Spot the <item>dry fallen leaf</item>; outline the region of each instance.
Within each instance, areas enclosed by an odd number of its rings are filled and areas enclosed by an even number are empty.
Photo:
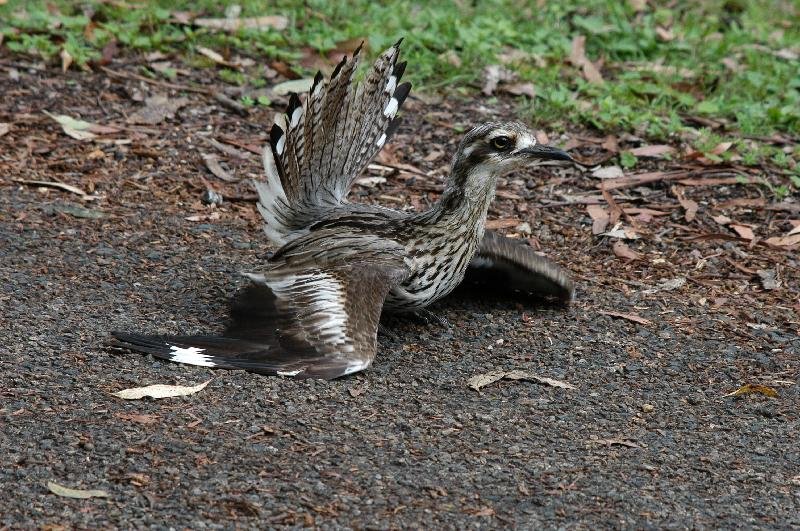
[[[638,13],[646,10],[647,6],[647,0],[628,0],[628,3],[631,8]]]
[[[482,89],[482,93],[487,96],[492,96],[500,83],[514,81],[516,76],[511,70],[507,69],[500,65],[488,65],[484,70],[484,83]]]
[[[725,152],[733,146],[733,142],[727,141],[729,142],[721,142],[708,153],[714,155],[719,155]]]
[[[485,229],[494,230],[512,228],[517,226],[522,222],[518,219],[510,219],[507,218],[503,219],[486,220]]]
[[[751,227],[743,225],[732,224],[728,226],[733,229],[741,238],[749,240],[753,240],[755,237],[754,233]]]
[[[369,177],[363,177],[355,179],[355,184],[358,185],[370,188],[373,188],[379,184],[383,184],[387,182],[387,178],[380,176],[373,176]]]
[[[363,385],[359,387],[352,387],[348,389],[349,394],[353,397],[357,397],[363,394],[367,391],[368,387],[367,385]]]
[[[146,99],[145,103],[145,107],[138,110],[127,118],[127,122],[132,124],[149,125],[155,125],[160,123],[166,119],[174,117],[177,111],[189,103],[189,98],[169,98],[164,95],[155,95]]]
[[[546,377],[539,376],[529,372],[516,370],[507,373],[504,377],[504,379],[517,380],[529,380],[548,385],[552,387],[567,389],[577,389],[574,385],[558,380]]]
[[[672,191],[685,211],[685,220],[688,222],[692,222],[695,218],[699,207],[698,203],[693,200],[686,198],[682,188],[681,187],[673,186]]]
[[[743,70],[741,65],[735,58],[731,57],[726,57],[721,60],[722,64],[728,69],[733,72],[739,72]]]
[[[619,147],[618,142],[619,142],[617,137],[613,135],[607,135],[601,145],[602,148],[614,154],[619,153]]]
[[[641,254],[633,250],[623,242],[618,240],[613,243],[612,249],[614,253],[617,257],[626,259],[632,261],[641,259]]]
[[[763,287],[767,290],[774,290],[780,288],[781,282],[778,278],[777,273],[775,269],[770,269],[766,270],[758,270],[757,273],[761,281]]]
[[[675,36],[671,28],[665,28],[660,26],[656,26],[655,31],[657,35],[661,41],[668,42],[674,40]]]
[[[293,92],[300,94],[308,91],[311,87],[313,83],[313,78],[302,78],[283,82],[275,85],[272,88],[273,93],[279,96],[284,96]]]
[[[53,482],[48,482],[47,485],[48,489],[53,493],[59,496],[78,499],[87,499],[95,497],[109,497],[109,495],[106,491],[100,490],[89,490],[73,489],[65,487]]]
[[[526,96],[531,99],[535,98],[536,94],[534,85],[531,83],[511,83],[500,87],[505,92],[515,96]]]
[[[133,413],[125,413],[119,412],[114,414],[114,416],[122,420],[148,425],[158,422],[160,417],[156,415],[141,414]]]
[[[128,400],[134,400],[149,397],[156,399],[171,397],[186,396],[194,394],[204,389],[212,380],[210,379],[198,385],[190,387],[184,386],[158,384],[144,387],[125,389],[112,394],[117,397]]]
[[[619,178],[624,176],[624,173],[621,167],[614,165],[611,166],[598,168],[592,171],[592,176],[598,178],[602,179],[606,179]]]
[[[233,68],[238,68],[240,65],[236,63],[230,62],[224,59],[222,55],[215,51],[208,48],[199,45],[196,49],[199,53],[210,59],[216,63],[225,66]]]
[[[644,173],[631,175],[619,178],[606,180],[596,186],[603,190],[610,190],[628,188],[644,185],[655,182],[672,179],[679,175],[686,175],[683,171],[668,172],[662,171]]]
[[[632,441],[627,439],[613,438],[607,439],[596,439],[588,441],[589,443],[594,444],[609,446],[615,445],[624,446],[632,448],[639,448],[640,446]]]
[[[36,186],[56,188],[79,195],[84,200],[90,200],[97,199],[97,196],[91,196],[79,188],[68,184],[54,181],[25,180],[16,178],[11,181],[31,186]]]
[[[214,154],[209,154],[201,153],[201,157],[209,170],[216,177],[226,182],[235,182],[238,180],[233,176],[220,165],[218,156]]]
[[[773,246],[786,247],[791,247],[800,245],[800,221],[794,220],[789,220],[793,224],[793,228],[788,233],[781,237],[771,237],[764,241],[768,244]]]
[[[287,17],[279,15],[274,15],[270,16],[266,16],[247,18],[198,18],[193,20],[192,24],[198,26],[207,28],[232,32],[242,29],[251,29],[264,30],[268,29],[283,30],[287,28],[289,22]]]
[[[653,323],[651,321],[638,315],[630,313],[617,312],[609,311],[600,311],[599,313],[601,314],[619,318],[635,322],[644,325],[650,325]]]
[[[591,83],[603,84],[604,81],[600,72],[595,65],[587,57],[585,53],[585,47],[586,37],[582,35],[578,35],[573,38],[571,51],[569,56],[570,62],[581,68],[584,78]]]
[[[647,146],[643,146],[629,150],[631,154],[637,157],[657,157],[668,154],[674,153],[675,149],[671,146],[667,145],[649,145]]]
[[[770,397],[777,398],[778,394],[776,390],[768,386],[753,384],[747,384],[742,386],[738,389],[730,393],[723,395],[724,397],[741,396],[751,394],[761,394]]]
[[[548,144],[551,142],[550,141],[549,137],[545,131],[537,130],[535,134],[535,137],[537,141],[541,144]]]
[[[55,211],[71,215],[78,218],[91,219],[101,219],[107,216],[105,213],[99,210],[89,209],[74,205],[61,205],[55,207]]]
[[[794,234],[790,236],[778,237],[774,237],[768,238],[765,242],[770,245],[782,247],[792,247],[800,245],[800,234]]]
[[[357,37],[337,42],[332,49],[325,54],[327,59],[334,64],[338,64],[345,56],[352,56],[359,47],[366,52],[370,50],[369,42],[367,37]]]
[[[476,375],[467,380],[467,385],[471,388],[477,391],[484,387],[502,379],[505,375],[507,371],[492,371],[492,372]]]
[[[601,235],[619,239],[628,239],[633,240],[641,238],[632,227],[624,227],[622,223],[618,223],[610,230],[601,234]]]
[[[791,61],[797,61],[800,57],[800,53],[794,50],[788,48],[784,48],[779,50],[772,52],[774,56]]]
[[[69,52],[63,47],[59,55],[61,59],[62,63],[62,72],[66,72],[69,68],[73,62],[73,58]]]
[[[11,127],[10,123],[6,123],[2,122],[1,124],[0,122],[0,137],[4,136],[5,135],[10,131]]]
[[[642,291],[642,293],[647,294],[653,294],[660,291],[671,291],[680,288],[685,285],[686,281],[686,277],[677,277],[672,279],[668,279],[660,282],[656,287]]]
[[[604,206],[600,205],[588,205],[586,209],[593,221],[592,230],[592,234],[597,235],[603,233],[608,225],[611,216]]]
[[[517,380],[525,380],[534,381],[554,387],[569,389],[577,388],[571,384],[561,381],[545,377],[542,377],[526,371],[516,370],[511,371],[493,371],[471,377],[467,382],[468,386],[477,391],[484,387],[502,379]]]
[[[221,218],[219,211],[215,210],[208,214],[199,214],[185,217],[184,219],[188,221],[196,222],[207,221],[215,221]]]
[[[101,50],[101,57],[99,61],[99,65],[107,65],[111,63],[114,57],[119,51],[117,40],[112,38]]]
[[[66,115],[54,115],[43,109],[43,113],[54,120],[61,125],[63,131],[69,136],[78,140],[90,140],[96,138],[97,135],[117,133],[121,129],[114,127],[96,124],[82,120],[76,119]]]

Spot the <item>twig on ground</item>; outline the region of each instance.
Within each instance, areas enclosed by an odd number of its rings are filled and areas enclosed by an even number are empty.
[[[170,89],[203,94],[210,96],[214,96],[216,91],[209,89],[176,84],[153,79],[137,74],[126,72],[121,72],[110,69],[104,66],[98,67],[109,76],[124,79],[135,80],[140,81],[145,83]]]
[[[249,112],[248,108],[243,105],[235,100],[220,92],[214,92],[213,95],[214,99],[215,99],[224,106],[230,109],[243,116],[249,116]]]
[[[82,199],[89,200],[96,199],[96,197],[92,196],[79,188],[68,184],[55,181],[25,180],[24,179],[12,178],[11,181],[21,184],[31,186],[47,187],[59,189],[65,191],[79,195]]]

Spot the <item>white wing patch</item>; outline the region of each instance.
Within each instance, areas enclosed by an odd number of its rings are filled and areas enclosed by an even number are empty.
[[[383,113],[385,117],[393,118],[398,111],[399,103],[397,99],[393,97],[389,102],[385,108]]]
[[[289,202],[286,196],[271,147],[267,145],[263,152],[263,162],[266,180],[254,180],[253,183],[259,197],[257,208],[265,222],[264,229],[269,240],[278,245],[284,245],[285,237],[280,213],[286,209]]]
[[[306,301],[307,305],[298,307],[297,322],[310,333],[318,334],[325,343],[339,346],[342,354],[354,352],[353,340],[347,336],[347,326],[348,318],[345,307],[345,295],[339,281],[332,275],[322,272],[316,272],[312,274],[295,274],[276,279],[262,277],[264,281],[279,299],[286,301]]]
[[[296,108],[292,114],[290,123],[291,127],[295,127],[298,125],[303,114],[303,107],[301,106]]]
[[[202,354],[205,349],[194,347],[182,347],[170,345],[171,354],[170,360],[176,362],[199,366],[215,367],[215,363],[211,361],[210,357]]]
[[[397,79],[396,76],[392,75],[393,76],[390,76],[386,86],[384,90],[386,94],[393,94],[396,88],[397,83]]]
[[[381,135],[376,142],[376,144],[378,147],[382,147],[384,144],[387,138],[385,133]]]

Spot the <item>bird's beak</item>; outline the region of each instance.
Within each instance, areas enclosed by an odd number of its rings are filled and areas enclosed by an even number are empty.
[[[544,160],[556,160],[573,161],[573,158],[566,152],[560,149],[547,145],[537,144],[533,146],[524,148],[518,151],[519,154],[523,154],[535,159]]]

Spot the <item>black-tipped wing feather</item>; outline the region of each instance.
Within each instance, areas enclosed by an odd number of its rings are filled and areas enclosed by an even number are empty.
[[[150,354],[163,359],[202,366],[231,369],[241,369],[264,374],[331,379],[362,370],[370,365],[375,356],[377,327],[386,294],[406,276],[405,266],[374,262],[368,263],[354,263],[346,267],[287,270],[272,270],[262,275],[248,275],[254,283],[242,291],[232,309],[232,322],[221,336],[153,336],[114,332],[115,345]]]
[[[531,294],[555,297],[566,302],[572,301],[574,293],[574,284],[565,270],[552,261],[535,253],[530,247],[491,231],[486,231],[484,237],[471,261],[466,280],[481,280],[490,279],[493,284],[508,290]]]

